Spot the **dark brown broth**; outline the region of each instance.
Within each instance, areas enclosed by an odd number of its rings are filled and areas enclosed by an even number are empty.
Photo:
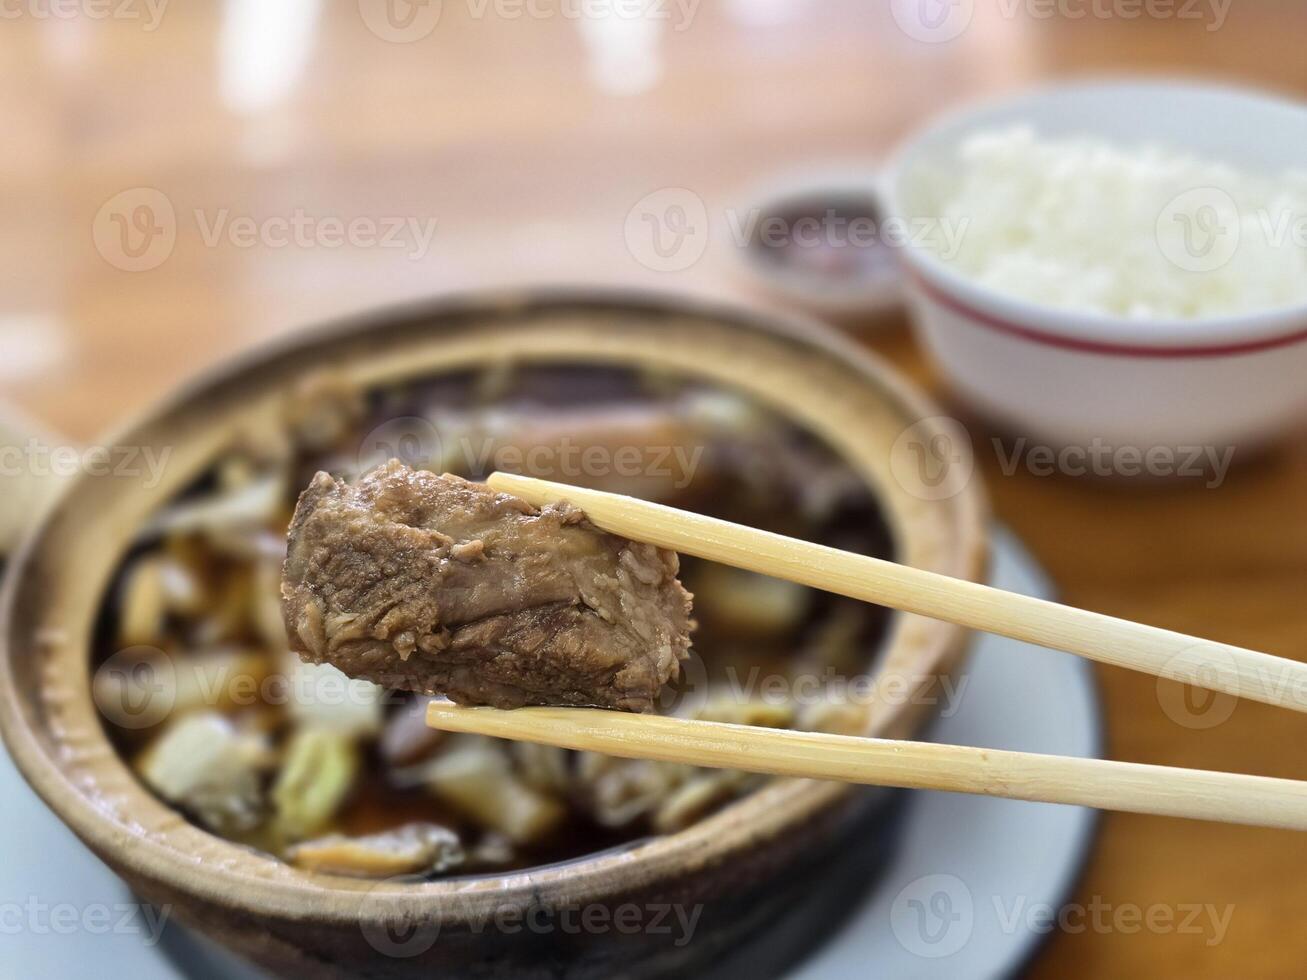
[[[675,504],[691,510],[872,555],[891,556],[890,536],[875,500],[831,450],[808,433],[761,410],[750,412],[748,432],[703,447],[703,464]],[[658,408],[688,397],[717,397],[712,389],[616,368],[562,365],[515,369],[508,384],[498,388],[489,374],[467,372],[445,376],[419,385],[395,386],[368,394],[366,415],[350,438],[326,451],[302,454],[295,461],[293,483],[302,487],[317,469],[337,470],[357,456],[365,434],[407,418],[420,437],[408,446],[425,452],[423,420],[433,421],[445,440],[453,434],[451,421],[479,404],[492,404],[532,425],[556,411],[612,412],[617,408]],[[695,608],[701,622],[694,646],[712,680],[720,680],[731,666],[739,672],[782,673],[793,665],[793,653],[845,600],[814,592],[803,619],[791,635],[741,637],[713,617],[711,596],[700,596]],[[481,831],[421,788],[395,785],[372,743],[367,745],[362,775],[335,822],[335,829],[348,834],[371,833],[418,819],[451,826],[474,845]],[[520,850],[505,868],[530,866],[568,859],[646,836],[649,828],[639,825],[619,831],[602,826],[575,804],[563,829],[546,843]],[[98,663],[115,652],[123,574],[122,568],[103,603],[96,631],[96,659]],[[820,521],[804,517],[801,484],[820,477],[857,488],[840,496]],[[886,632],[885,611],[862,605],[855,670],[867,670]],[[105,721],[110,736],[125,755],[133,757],[153,731],[127,731]],[[606,478],[585,473],[535,472],[542,477],[603,486]],[[471,478],[485,477],[485,467],[467,465],[452,467]],[[683,558],[683,577],[692,581],[697,575],[695,558]],[[215,479],[208,475],[188,492],[196,495],[212,488]],[[188,623],[175,623],[178,650],[183,650]],[[217,561],[208,572],[219,578],[232,570]],[[470,864],[468,873],[493,869]],[[283,738],[287,725],[280,726],[273,738]],[[639,481],[623,490],[639,493]],[[434,462],[409,458],[412,465]]]

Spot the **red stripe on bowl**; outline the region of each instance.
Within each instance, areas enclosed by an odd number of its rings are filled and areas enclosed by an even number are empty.
[[[1064,336],[1027,327],[980,310],[955,297],[914,269],[910,274],[917,284],[937,302],[995,331],[1048,346],[1112,356],[1143,358],[1200,358],[1247,354],[1289,346],[1307,341],[1307,326],[1286,334],[1237,343],[1179,346],[1141,345],[1101,342]]]

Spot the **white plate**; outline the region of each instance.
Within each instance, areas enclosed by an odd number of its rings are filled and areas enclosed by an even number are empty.
[[[1045,923],[1062,905],[1088,855],[1096,825],[1097,811],[1079,807],[1037,804],[950,793],[919,792],[909,801],[901,845],[884,878],[843,929],[792,973],[790,980],[841,980],[854,977],[979,979],[1009,977],[1031,956],[1048,933]],[[933,741],[1075,756],[1100,756],[1102,736],[1097,690],[1088,661],[994,636],[981,636],[970,657],[956,713],[941,719],[929,734]],[[1045,598],[1053,597],[1050,582],[1014,536],[999,529],[995,537],[991,582],[999,588]]]
[[[1057,909],[1075,879],[1093,837],[1094,813],[1083,809],[937,793],[918,793],[909,801],[900,853],[863,907],[827,945],[802,964],[791,980],[835,980],[851,976],[985,978],[1009,975],[1031,954],[1042,936],[1028,925],[1042,903]],[[185,973],[152,940],[149,924],[119,879],[83,847],[31,792],[6,756],[0,755],[0,799],[4,799],[10,843],[0,864],[0,976],[129,976],[136,980],[253,980],[258,974],[210,944],[174,935],[175,926],[165,926],[174,953],[187,961]],[[939,741],[1084,756],[1098,754],[1101,738],[1096,694],[1089,666],[1076,658],[986,636],[978,642],[961,687],[957,712],[939,722],[931,735]],[[1050,584],[1013,537],[998,532],[991,580],[1001,588],[1048,597]]]

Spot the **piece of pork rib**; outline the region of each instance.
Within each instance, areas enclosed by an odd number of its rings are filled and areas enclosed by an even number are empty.
[[[515,707],[532,704],[606,707],[632,711],[651,711],[664,684],[675,678],[689,647],[691,596],[679,583],[677,554],[598,530],[571,504],[551,505],[539,510],[519,499],[457,477],[413,469],[391,459],[350,485],[320,471],[302,494],[291,523],[282,585],[283,611],[292,648],[307,661],[333,664],[347,674],[389,687],[447,696],[460,703]]]

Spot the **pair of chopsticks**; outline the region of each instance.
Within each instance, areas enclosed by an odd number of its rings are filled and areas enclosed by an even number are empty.
[[[435,701],[428,709],[429,726],[628,757],[867,784],[941,790],[1290,829],[1307,829],[1307,783],[1259,776],[928,743],[800,732],[590,709],[523,708],[511,711],[458,707]],[[511,474],[494,473],[488,485],[539,506],[566,500],[581,508],[596,527],[624,537],[828,591],[1253,700],[1307,712],[1307,664],[1110,617],[635,499]]]

